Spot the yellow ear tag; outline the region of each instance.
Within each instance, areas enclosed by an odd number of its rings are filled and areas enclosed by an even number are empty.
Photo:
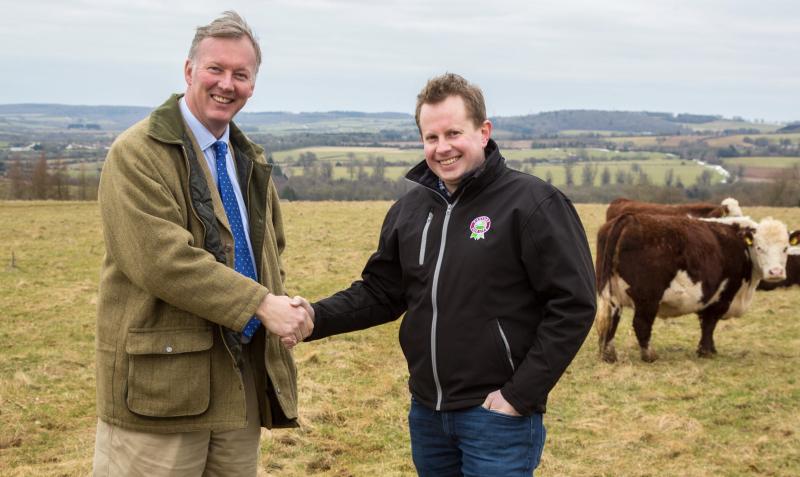
[[[745,236],[744,239],[745,242],[747,246],[752,246],[753,244],[753,240],[749,236]]]
[[[796,236],[794,236],[790,241],[790,245],[794,246],[798,245],[799,242],[800,244],[800,238],[799,238]]]

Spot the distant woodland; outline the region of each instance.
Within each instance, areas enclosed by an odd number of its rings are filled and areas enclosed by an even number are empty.
[[[575,202],[607,202],[619,196],[659,202],[714,201],[731,195],[748,205],[800,206],[800,123],[786,125],[709,115],[611,111],[572,110],[547,112],[524,116],[492,118],[496,137],[510,167],[535,175],[563,189]],[[283,200],[354,200],[395,199],[414,186],[402,176],[423,157],[413,116],[400,113],[366,113],[341,111],[317,113],[241,113],[235,121],[253,140],[265,146]],[[95,200],[98,180],[107,149],[120,132],[148,114],[148,108],[99,106],[93,107],[54,105],[0,105],[0,199],[23,200]]]

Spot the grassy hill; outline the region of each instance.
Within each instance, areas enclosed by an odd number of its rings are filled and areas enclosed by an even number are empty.
[[[701,332],[694,316],[657,321],[652,340],[661,360],[649,365],[640,361],[629,314],[624,316],[616,340],[621,362],[611,366],[598,361],[595,332],[590,335],[572,366],[552,393],[545,422],[549,432],[539,476],[688,476],[800,476],[800,353],[799,288],[759,293],[747,316],[719,323],[716,334],[719,355],[714,359],[698,359],[693,352]],[[0,380],[0,475],[12,477],[86,475],[90,473],[94,436],[94,330],[98,269],[104,252],[96,203],[0,202]],[[298,346],[295,353],[299,368],[301,429],[263,432],[260,476],[414,476],[407,439],[407,368],[397,343],[398,323]],[[289,292],[319,299],[350,284],[375,246],[381,221],[389,202],[296,202],[283,204],[288,241],[285,257]],[[592,244],[604,214],[604,205],[577,205]],[[800,228],[800,209],[749,208],[744,211],[757,218],[769,215],[786,220],[792,228]]]

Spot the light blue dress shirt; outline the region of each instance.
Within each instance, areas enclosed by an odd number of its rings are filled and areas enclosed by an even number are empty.
[[[253,269],[258,273],[253,254],[251,241],[249,235],[249,225],[248,216],[233,159],[231,153],[231,149],[229,140],[230,126],[227,126],[223,134],[220,138],[215,138],[213,134],[194,116],[187,105],[184,97],[181,97],[179,101],[180,110],[185,121],[189,127],[203,153],[217,188],[218,190],[218,178],[217,174],[215,152],[212,146],[218,140],[224,141],[229,144],[228,151],[226,157],[226,168],[231,181],[241,217],[250,258],[253,263]]]

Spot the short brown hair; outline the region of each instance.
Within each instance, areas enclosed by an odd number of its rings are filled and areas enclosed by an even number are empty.
[[[483,93],[478,86],[470,83],[461,76],[453,73],[446,73],[440,76],[430,79],[425,86],[417,96],[415,116],[416,123],[421,134],[420,121],[420,111],[423,104],[437,104],[452,96],[458,96],[463,99],[469,117],[477,128],[487,119]]]
[[[254,48],[256,56],[256,74],[261,64],[261,50],[256,37],[254,33],[250,27],[240,15],[234,11],[224,11],[221,16],[217,18],[207,25],[197,27],[196,32],[189,51],[189,59],[194,61],[201,41],[207,38],[228,38],[239,39],[245,37],[249,39]]]

